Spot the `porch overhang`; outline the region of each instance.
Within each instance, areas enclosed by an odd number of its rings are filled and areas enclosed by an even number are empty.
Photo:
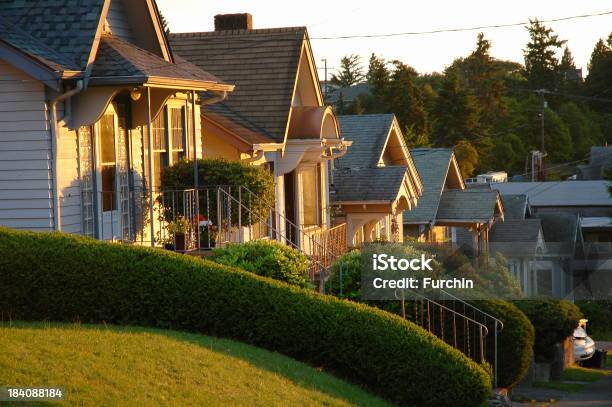
[[[95,76],[89,77],[89,86],[123,86],[127,85],[133,87],[145,87],[171,89],[178,91],[192,91],[194,90],[199,92],[210,91],[221,92],[223,91],[232,92],[236,86],[222,83],[186,79],[178,77],[146,76],[141,75],[131,76],[128,75],[124,76]]]

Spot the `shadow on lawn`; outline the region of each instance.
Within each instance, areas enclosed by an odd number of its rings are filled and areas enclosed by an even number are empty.
[[[322,370],[310,366],[284,355],[248,344],[228,339],[207,336],[200,334],[143,327],[108,325],[98,325],[74,323],[28,322],[14,322],[0,321],[0,327],[36,329],[58,328],[67,329],[84,329],[102,331],[107,330],[120,333],[161,335],[167,338],[200,346],[215,352],[244,361],[260,369],[277,374],[291,381],[302,388],[315,390],[333,397],[345,400],[356,406],[370,406],[373,398],[377,397],[357,385],[350,383],[353,387],[348,386],[346,382]],[[362,400],[357,392],[362,392],[368,395],[371,400]],[[390,405],[381,399],[379,405],[383,406]],[[30,405],[52,405],[44,402]],[[300,364],[302,368],[297,368],[296,364]]]

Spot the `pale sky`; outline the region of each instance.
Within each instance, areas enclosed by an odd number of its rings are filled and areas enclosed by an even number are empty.
[[[160,9],[169,22],[171,32],[210,31],[214,29],[213,18],[216,14],[247,12],[252,13],[254,28],[268,28],[288,26],[307,26],[311,38],[329,36],[424,31],[522,22],[534,17],[544,20],[612,11],[612,1],[526,0],[500,1],[490,0],[448,1],[334,0],[275,1],[261,0],[157,0]],[[368,39],[312,40],[313,50],[321,78],[323,74],[321,59],[327,58],[331,74],[342,56],[348,54],[360,54],[365,66],[372,51],[389,60],[398,59],[412,66],[422,73],[442,70],[456,58],[467,55],[474,48],[477,31]],[[577,65],[585,71],[595,42],[600,38],[607,37],[612,30],[612,15],[608,15],[546,24],[554,29],[561,39],[566,39]],[[523,26],[482,30],[492,43],[492,54],[497,58],[523,62],[522,50],[529,39]]]

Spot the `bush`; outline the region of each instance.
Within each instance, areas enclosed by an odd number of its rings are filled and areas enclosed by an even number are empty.
[[[600,336],[610,337],[612,334],[612,301],[598,300],[583,300],[575,302],[589,322],[587,324],[587,331],[596,339],[602,339],[597,337]]]
[[[473,302],[474,306],[502,321],[504,328],[498,335],[498,386],[512,388],[521,381],[528,371],[534,344],[534,328],[527,316],[513,304],[507,301],[497,300],[480,300]],[[494,332],[494,324],[486,323],[489,330],[489,338],[492,339]],[[493,342],[489,341],[488,352],[493,352]],[[490,356],[489,360],[494,359]]]
[[[214,249],[212,260],[223,265],[234,266],[249,271],[261,276],[268,277],[302,287],[311,287],[309,276],[309,260],[305,255],[286,245],[275,241],[258,240],[239,244],[231,244],[224,247]]]
[[[278,352],[333,372],[365,386],[373,392],[401,405],[473,407],[482,403],[490,393],[490,377],[482,368],[462,354],[415,325],[391,314],[363,305],[337,299],[212,262],[156,249],[101,242],[69,235],[11,231],[0,227],[0,313],[12,319],[99,322],[179,329],[235,339]]]
[[[474,306],[499,319],[503,322],[504,328],[498,336],[498,385],[504,387],[512,387],[522,379],[528,370],[534,343],[534,328],[526,315],[510,302],[498,300],[479,300],[473,302]],[[356,301],[364,302],[382,309],[402,315],[399,301],[361,301],[361,274],[362,268],[361,251],[354,250],[340,257],[332,266],[330,279],[327,285],[327,289],[332,295]],[[423,246],[384,245],[378,251],[393,252],[405,258],[418,257],[423,251]],[[443,259],[441,265],[451,268],[453,264],[458,267],[464,266],[464,261],[457,256],[441,257],[441,251],[436,251],[437,259]],[[487,349],[490,353],[486,359],[490,361],[494,360],[493,353],[494,324],[486,323],[489,332]],[[340,291],[340,267],[342,267],[342,295]],[[376,245],[369,245],[364,249],[376,251]],[[408,300],[406,308],[412,310],[412,303]],[[454,303],[450,301],[445,306],[453,307]],[[458,263],[449,263],[458,259]],[[481,318],[477,319],[481,322],[485,322]]]
[[[208,215],[215,225],[217,225],[217,198],[215,188],[222,186],[234,188],[228,192],[237,200],[239,199],[252,209],[250,214],[244,207],[241,218],[242,225],[257,223],[269,216],[269,210],[275,203],[274,180],[272,176],[265,167],[248,165],[240,162],[229,161],[222,159],[199,159],[198,164],[198,174],[199,188],[211,188],[207,202],[205,193],[200,193],[200,208],[209,210]],[[164,169],[161,175],[161,185],[163,190],[178,190],[194,187],[194,162],[182,160],[170,167]],[[233,203],[232,208],[232,226],[238,226],[238,216],[237,204]],[[244,186],[255,195],[251,197],[246,191],[239,197],[237,187]]]
[[[515,303],[525,314],[529,318],[535,329],[536,339],[535,337],[534,352],[536,361],[545,362],[551,362],[554,356],[554,345],[561,342],[572,335],[573,331],[577,326],[578,322],[583,316],[579,308],[575,305],[565,300],[551,299],[539,299],[535,300],[514,301]]]

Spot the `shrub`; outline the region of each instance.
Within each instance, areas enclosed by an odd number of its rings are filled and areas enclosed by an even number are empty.
[[[512,387],[522,379],[528,370],[534,343],[534,328],[526,315],[510,302],[498,300],[479,300],[473,302],[474,306],[499,319],[503,322],[504,328],[498,336],[498,386]],[[362,262],[360,250],[354,250],[340,257],[332,266],[330,279],[327,285],[328,292],[336,296],[362,302],[401,315],[402,311],[398,300],[382,301],[362,301],[361,296],[361,280]],[[406,258],[417,257],[423,252],[423,246],[383,245],[385,246],[369,245],[364,247],[365,251],[393,253]],[[460,267],[465,266],[461,255],[442,256],[442,251],[436,251],[436,259],[442,259],[441,263],[434,264],[449,267],[453,266]],[[494,324],[477,317],[480,322],[485,322],[489,331],[487,351],[491,353],[486,358],[490,361],[494,360],[493,354]],[[340,270],[342,266],[342,293],[340,293]],[[406,309],[411,310],[413,306],[413,302],[407,301]],[[449,301],[446,306],[451,307],[455,306],[455,302]]]
[[[229,192],[236,200],[241,199],[251,210],[251,214],[243,207],[241,223],[245,225],[256,223],[268,216],[270,207],[274,205],[275,200],[274,183],[273,177],[265,167],[257,166],[252,166],[239,162],[228,161],[223,159],[199,159],[198,164],[198,174],[199,188],[206,188],[215,187],[209,191],[208,201],[205,193],[200,193],[200,208],[209,210],[208,215],[216,226],[217,222],[217,197],[215,189],[220,186],[233,187]],[[194,187],[194,162],[182,160],[170,167],[164,169],[161,175],[161,185],[163,190],[178,190]],[[237,205],[234,201],[231,218],[233,226],[238,226],[238,214]],[[251,196],[245,191],[239,198],[237,187],[243,185],[255,195]]]
[[[551,299],[538,299],[532,300],[515,301],[515,303],[526,315],[534,326],[536,335],[535,339],[534,350],[535,357],[537,361],[546,362],[551,362],[554,355],[554,345],[562,341],[572,334],[579,321],[583,316],[579,308],[575,305],[565,300]]]
[[[371,391],[401,405],[470,407],[481,404],[490,393],[490,378],[485,371],[462,354],[415,325],[391,314],[360,304],[344,301],[209,261],[156,249],[101,242],[67,235],[11,231],[0,227],[0,313],[13,319],[99,322],[157,327],[192,331],[244,341],[326,369],[368,387]]]
[[[479,300],[473,302],[474,306],[502,321],[504,328],[498,335],[498,386],[512,388],[525,376],[529,368],[534,344],[534,328],[527,316],[513,304],[507,301],[497,300]],[[494,325],[490,322],[486,324],[489,330],[489,345],[487,350],[491,353],[489,360],[492,360]]]
[[[583,300],[575,302],[576,304],[584,315],[584,317],[588,319],[587,330],[596,340],[598,336],[608,336],[612,334],[612,301],[600,300]]]
[[[261,276],[268,277],[302,287],[310,287],[309,270],[309,261],[305,255],[286,245],[275,241],[258,240],[239,244],[231,244],[224,247],[214,249],[212,260],[223,265],[234,266],[252,272]]]

